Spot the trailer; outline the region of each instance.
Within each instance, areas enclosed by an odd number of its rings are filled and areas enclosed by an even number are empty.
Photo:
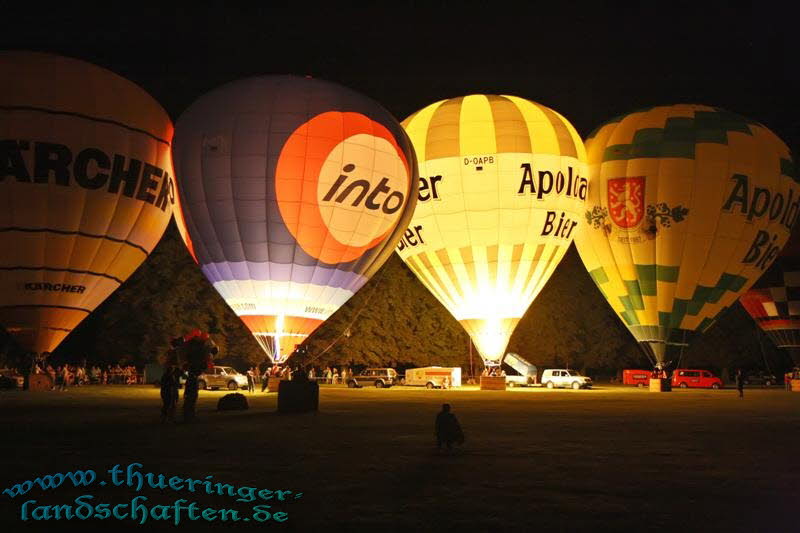
[[[634,369],[623,369],[623,385],[632,385],[640,387],[649,386],[650,378],[654,376],[652,370]]]
[[[153,384],[158,385],[164,373],[164,368],[161,364],[155,363],[149,363],[145,365],[144,374],[144,384]]]
[[[406,370],[405,375],[405,385],[414,386],[423,386],[430,389],[435,388],[442,388],[444,384],[448,387],[461,387],[461,367],[445,367],[433,366],[431,367],[414,368]]]
[[[525,360],[517,354],[513,353],[507,353],[502,361],[503,370],[506,374],[506,385],[510,387],[521,386],[539,386],[537,367]]]

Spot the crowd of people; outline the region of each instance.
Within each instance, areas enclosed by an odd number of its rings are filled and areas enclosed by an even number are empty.
[[[257,366],[250,367],[246,372],[248,383],[248,391],[253,392],[260,382],[262,392],[266,391],[270,379],[285,380],[291,380],[300,377],[306,378],[310,381],[314,381],[324,384],[347,384],[348,380],[352,378],[354,372],[348,367],[341,367],[341,369],[334,367],[327,367],[323,369],[311,368],[307,371],[299,368],[293,368],[286,366],[282,366],[273,365],[265,368],[262,373]]]
[[[88,368],[84,365],[59,365],[55,366],[36,362],[32,373],[48,375],[53,383],[53,388],[57,390],[64,390],[70,386],[78,386],[94,384],[123,384],[130,385],[143,383],[143,375],[132,365],[122,366],[118,364],[114,365],[107,365],[104,369],[97,365]]]
[[[246,373],[248,381],[248,392],[254,392],[256,386],[261,382],[261,391],[264,392],[267,388],[270,379],[285,380],[292,380],[294,371],[288,367],[281,367],[275,365],[266,367],[262,374],[256,366],[248,368]]]
[[[325,369],[321,369],[318,375],[315,368],[311,368],[308,373],[309,380],[329,384],[345,384],[352,378],[353,374],[352,370],[348,367],[341,367],[341,371],[335,367],[326,367]]]

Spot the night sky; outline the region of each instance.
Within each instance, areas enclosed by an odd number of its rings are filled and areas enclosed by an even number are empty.
[[[474,93],[497,93],[523,96],[563,113],[584,136],[608,118],[654,104],[697,103],[722,107],[766,124],[796,151],[800,146],[800,125],[795,103],[800,87],[796,58],[797,44],[790,31],[790,14],[766,3],[746,8],[697,7],[694,3],[659,3],[621,8],[616,4],[567,5],[554,12],[515,7],[487,7],[488,3],[400,2],[359,9],[331,3],[313,4],[286,3],[284,7],[236,8],[209,7],[155,8],[126,3],[100,8],[20,8],[35,3],[3,2],[3,29],[0,35],[0,48],[45,51],[79,58],[103,66],[143,86],[176,118],[201,94],[223,83],[247,76],[276,73],[302,74],[335,81],[374,97],[400,119],[439,99]]]

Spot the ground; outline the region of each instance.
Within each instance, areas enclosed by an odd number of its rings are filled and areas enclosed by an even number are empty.
[[[209,507],[239,509],[240,522],[189,520],[184,509],[180,526],[184,530],[269,528],[300,531],[503,530],[619,531],[634,528],[655,531],[797,531],[799,502],[800,394],[777,389],[747,389],[741,401],[734,390],[707,391],[681,390],[660,394],[634,388],[599,386],[592,390],[515,390],[504,391],[348,388],[323,385],[318,414],[277,415],[275,394],[247,394],[251,409],[240,412],[216,412],[216,401],[229,391],[200,392],[199,419],[195,424],[160,424],[158,389],[142,386],[91,386],[50,393],[0,392],[3,434],[0,461],[0,490],[45,474],[91,469],[99,474],[93,486],[75,489],[70,482],[48,492],[36,487],[14,498],[0,493],[0,531],[74,530],[77,520],[21,521],[22,504],[29,499],[28,514],[37,506],[72,503],[82,493],[94,496],[90,503],[127,503],[138,494],[146,505],[170,505],[180,497]],[[140,492],[113,483],[107,471],[118,463],[121,469],[138,462],[142,471],[223,483],[292,492],[265,501],[237,502],[237,497],[202,494],[203,485],[195,484],[196,491],[142,488]],[[468,439],[462,449],[450,456],[435,451],[432,422],[443,401],[451,403]],[[81,523],[81,530],[174,530],[173,522],[90,519]],[[284,523],[255,521],[253,505],[268,504],[262,511],[288,513]]]

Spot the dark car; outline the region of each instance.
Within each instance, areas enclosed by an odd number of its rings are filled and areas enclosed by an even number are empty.
[[[779,383],[775,375],[765,372],[761,371],[745,375],[744,383],[747,385],[760,385],[768,387]]]
[[[24,383],[24,377],[20,373],[13,369],[5,368],[0,370],[0,388],[7,389],[22,388]]]
[[[351,388],[360,387],[366,385],[373,385],[377,388],[381,388],[390,387],[399,383],[399,379],[398,374],[394,368],[368,368],[348,378],[347,386]]]

